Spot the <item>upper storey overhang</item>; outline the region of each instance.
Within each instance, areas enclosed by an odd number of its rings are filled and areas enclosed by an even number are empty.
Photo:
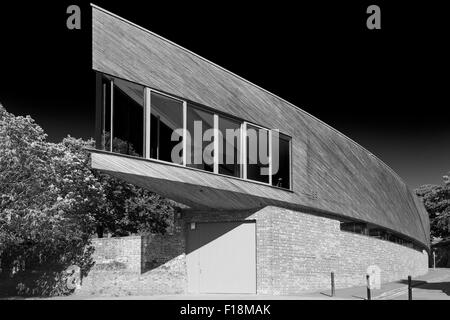
[[[292,167],[292,190],[282,190],[272,186],[214,174],[156,161],[123,156],[100,151],[92,151],[92,166],[194,207],[225,209],[249,209],[269,205],[308,209],[345,218],[368,222],[399,233],[429,247],[429,219],[423,205],[392,169],[355,142],[331,127],[288,102],[181,47],[153,33],[93,5],[93,69],[98,72],[122,79],[205,106],[222,113],[272,129],[278,129],[291,137]]]

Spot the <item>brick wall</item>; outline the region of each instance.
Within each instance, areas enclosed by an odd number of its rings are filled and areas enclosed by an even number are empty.
[[[274,212],[272,219],[273,240],[271,249],[273,253],[272,268],[273,286],[269,288],[261,288],[263,292],[278,294],[291,294],[302,291],[329,288],[330,284],[330,273],[335,271],[336,287],[340,288],[358,285],[365,285],[365,277],[367,268],[372,265],[377,265],[381,270],[381,282],[388,282],[404,278],[409,275],[413,276],[427,274],[428,266],[428,258],[427,254],[395,243],[340,230],[340,222],[336,220],[277,208],[265,208]]]
[[[125,272],[140,272],[141,268],[141,236],[129,236],[127,237],[101,238],[92,239],[92,244],[95,249],[93,256],[95,263],[94,270],[119,270]]]
[[[427,254],[398,244],[370,237],[342,231],[338,220],[275,207],[268,207],[255,211],[229,212],[208,212],[184,210],[181,219],[178,219],[173,233],[165,235],[152,235],[141,237],[110,238],[94,240],[96,265],[84,281],[80,292],[100,293],[121,295],[132,294],[167,294],[186,293],[187,283],[185,247],[187,224],[191,222],[205,222],[246,220],[256,220],[257,244],[257,293],[262,294],[272,294],[289,295],[307,291],[327,289],[330,285],[330,273],[334,271],[337,288],[359,285],[364,285],[367,266],[376,265],[381,269],[382,282],[398,280],[410,275],[414,277],[427,273],[428,261]]]
[[[90,271],[87,277],[83,278],[81,289],[76,290],[76,294],[114,295],[118,296],[131,295],[171,294],[184,293],[186,289],[186,273],[184,247],[184,239],[179,229],[176,233],[163,235],[133,236],[128,237],[93,239],[95,265]]]
[[[409,275],[416,276],[425,274],[428,270],[428,256],[426,252],[422,252],[391,242],[340,230],[340,221],[333,219],[275,207],[267,207],[258,211],[252,212],[204,212],[186,211],[184,218],[186,222],[194,221],[201,222],[240,220],[256,220],[257,244],[257,293],[262,294],[276,294],[285,295],[317,290],[325,289],[330,287],[330,273],[334,271],[337,288],[361,285],[365,285],[365,277],[367,268],[372,265],[377,265],[381,270],[381,282],[387,282],[403,279]]]
[[[186,272],[185,245],[185,241],[182,233],[179,231],[173,234],[165,235],[151,235],[142,238],[143,242],[143,268],[141,278],[145,279],[148,286],[147,291],[151,291],[157,293],[175,294],[176,293],[185,293],[187,284],[186,282],[187,276]]]

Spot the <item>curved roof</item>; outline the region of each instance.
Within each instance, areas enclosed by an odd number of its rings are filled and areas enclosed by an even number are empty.
[[[292,137],[293,192],[278,190],[271,192],[265,190],[257,196],[270,200],[279,200],[287,205],[296,205],[334,214],[342,217],[371,223],[399,233],[429,247],[429,224],[428,215],[422,204],[395,172],[379,159],[357,143],[323,122],[281,98],[181,47],[155,34],[93,5],[93,69],[108,74],[144,85],[208,107],[272,129],[277,129]],[[244,194],[249,192],[239,187],[232,192]]]

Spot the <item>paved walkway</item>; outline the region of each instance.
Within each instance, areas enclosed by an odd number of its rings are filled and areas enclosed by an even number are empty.
[[[70,299],[93,300],[113,300],[117,299],[124,300],[365,300],[367,297],[367,291],[365,286],[363,287],[355,287],[343,289],[337,289],[334,297],[330,297],[330,291],[315,292],[292,296],[252,295],[219,294],[199,295],[166,295],[144,296],[122,296],[118,297],[110,296],[90,296],[74,295],[66,297],[55,297],[50,299]],[[427,275],[419,277],[413,279],[413,300],[435,300],[440,299],[450,300],[450,269],[443,269],[430,269]],[[372,300],[408,300],[407,287],[407,279],[385,284],[378,290],[372,290]]]
[[[435,269],[440,271],[430,273],[435,273],[435,277],[424,281],[417,281],[417,285],[413,288],[412,293],[412,300],[450,300],[450,269]],[[403,291],[392,296],[389,298],[396,300],[407,300],[408,296],[406,291]]]
[[[412,279],[412,287],[413,285],[412,296],[413,300],[430,299],[446,299],[450,300],[450,269],[444,268],[438,268],[436,269],[429,269],[429,271],[426,275],[415,278]],[[371,295],[373,300],[408,300],[407,282],[407,278],[399,281],[383,284],[379,290],[372,290]],[[355,287],[343,289],[337,289],[335,297],[341,299],[367,300],[367,289],[364,285],[363,287]],[[323,291],[310,296],[312,298],[318,294],[326,295],[331,299],[329,291]]]

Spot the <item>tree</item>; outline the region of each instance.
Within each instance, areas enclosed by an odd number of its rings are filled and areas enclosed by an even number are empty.
[[[64,270],[69,266],[75,264],[85,271],[91,263],[89,242],[93,219],[89,212],[92,207],[103,196],[91,172],[80,166],[81,159],[66,150],[62,145],[47,142],[45,132],[29,117],[15,117],[2,108],[0,112],[0,251],[1,269],[0,280],[4,287],[2,294],[18,293],[23,294],[42,294],[46,295],[63,293],[68,289],[64,287]]]
[[[422,199],[425,207],[429,215],[431,234],[432,238],[445,238],[450,236],[450,174],[443,176],[443,185],[426,185],[422,186],[416,190],[416,194]]]
[[[59,143],[49,143],[43,129],[30,117],[17,117],[9,113],[0,106],[0,282],[3,287],[0,293],[7,294],[52,295],[70,292],[65,285],[65,270],[72,265],[78,265],[84,275],[92,265],[90,239],[96,231],[100,237],[105,232],[120,236],[136,233],[164,233],[171,223],[171,218],[176,210],[173,203],[153,193],[91,169],[89,153],[85,149],[94,145],[94,141],[78,139],[69,136]]]
[[[85,141],[81,139],[76,139],[69,136],[62,141],[63,146],[82,159],[83,167],[90,171],[98,183],[103,197],[101,201],[96,202],[94,206],[89,208],[94,220],[95,228],[98,236],[102,237],[106,232],[112,236],[124,236],[132,234],[159,233],[163,233],[172,226],[173,217],[178,208],[175,203],[160,196],[150,191],[125,182],[121,180],[104,173],[91,169],[89,152],[85,149],[94,147],[94,140]],[[124,144],[122,140],[117,140],[121,146]]]

